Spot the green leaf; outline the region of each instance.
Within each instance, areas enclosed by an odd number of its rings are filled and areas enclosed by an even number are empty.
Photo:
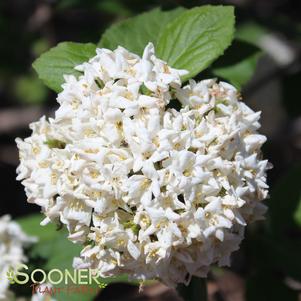
[[[251,254],[256,258],[256,266],[261,260],[261,265],[277,271],[282,275],[288,276],[296,280],[301,281],[301,263],[300,259],[301,249],[301,242],[299,238],[301,233],[297,218],[300,202],[301,188],[299,184],[301,175],[301,168],[300,164],[295,164],[292,168],[288,170],[286,174],[282,176],[275,185],[271,193],[271,197],[268,202],[268,219],[265,223],[267,227],[265,232],[262,231],[258,233],[257,241],[250,243],[250,236],[248,241],[252,248]]]
[[[103,0],[101,1],[96,1],[96,9],[97,9],[106,14],[112,14],[117,16],[118,17],[130,16],[132,12],[122,0]]]
[[[15,83],[14,89],[14,93],[20,102],[23,102],[29,104],[36,104],[44,102],[46,99],[48,91],[44,84],[35,76],[25,76],[17,79]]]
[[[47,52],[43,54],[33,63],[33,67],[38,74],[40,79],[50,88],[57,92],[61,92],[61,86],[64,81],[63,75],[72,74],[77,76],[81,73],[74,69],[74,67],[88,60],[95,55],[96,45],[89,43],[86,44],[70,42],[65,42],[57,44],[57,46],[51,49]]]
[[[297,239],[293,237],[287,237],[281,238],[281,243],[279,243],[280,240],[274,237],[269,238],[267,234],[263,239],[263,245],[267,253],[266,258],[266,263],[268,259],[271,263],[271,267],[280,271],[287,276],[291,277],[296,280],[301,281],[301,264],[300,260],[301,248],[301,242]],[[291,235],[289,232],[287,236]]]
[[[286,285],[285,280],[289,278],[300,281],[301,272],[300,263],[301,242],[293,236],[291,237],[273,237],[273,234],[266,231],[265,227],[258,227],[257,223],[256,230],[248,228],[246,235],[247,239],[243,243],[242,247],[248,259],[249,272],[247,278],[247,282],[246,301],[272,301],[293,300],[297,301],[295,293]],[[282,219],[282,224],[286,223],[286,219]],[[262,226],[266,226],[266,222],[262,222]]]
[[[235,86],[239,89],[247,83],[252,77],[255,71],[257,64],[258,60],[261,56],[261,52],[259,48],[247,42],[235,40],[231,46],[227,50],[223,56],[221,57],[213,64],[212,69],[213,74],[226,80]]]
[[[257,54],[249,58],[238,63],[237,64],[230,67],[226,67],[213,70],[213,72],[216,76],[221,77],[225,79],[235,86],[236,88],[241,89],[252,77],[256,68],[258,60],[261,54]]]
[[[38,237],[39,241],[39,243],[43,243],[44,241],[51,240],[58,235],[58,233],[54,224],[49,224],[45,226],[40,226],[40,222],[43,220],[44,216],[40,214],[34,214],[18,219],[17,221],[20,225],[22,227],[23,231],[29,235]]]
[[[247,22],[237,27],[236,34],[236,38],[237,38],[242,41],[244,41],[250,43],[254,45],[260,46],[260,42],[263,36],[269,33],[268,29],[257,23],[251,22]]]
[[[142,56],[142,54],[144,49],[148,42],[152,42],[156,46],[161,31],[164,30],[167,24],[176,17],[183,13],[186,10],[183,8],[179,8],[169,11],[164,12],[157,8],[153,10],[125,20],[110,27],[103,35],[98,45],[100,47],[111,49],[115,49],[119,46],[123,46],[130,51]]]
[[[59,268],[72,268],[72,261],[74,256],[79,256],[82,247],[69,241],[67,237],[67,231],[63,229],[59,231],[57,230],[55,225],[51,223],[45,226],[40,226],[40,223],[43,218],[43,216],[39,214],[35,214],[18,220],[18,222],[24,231],[29,235],[34,236],[38,238],[38,242],[32,247],[30,255],[34,257],[39,257],[43,258],[47,260],[45,267],[46,269]]]
[[[188,70],[189,74],[183,77],[183,81],[191,78],[206,68],[218,57],[223,54],[224,50],[230,45],[233,37],[235,20],[234,13],[234,8],[231,6],[209,6],[209,5],[191,9],[183,13],[166,26],[159,39],[157,49],[157,55],[162,59],[168,62],[168,64],[175,68]]]

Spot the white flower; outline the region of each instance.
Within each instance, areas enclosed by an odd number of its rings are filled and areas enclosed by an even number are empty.
[[[198,82],[192,81],[182,88],[180,78],[186,71],[173,69],[155,56],[153,45],[149,44],[145,49],[142,58],[120,47],[113,51],[106,49],[97,49],[96,57],[75,68],[83,73],[80,77],[66,76],[62,91],[58,96],[59,107],[54,118],[48,121],[44,118],[31,125],[33,132],[32,137],[17,140],[21,161],[18,170],[18,179],[23,181],[28,201],[40,205],[46,217],[42,224],[52,221],[65,224],[69,232],[69,239],[78,243],[86,243],[80,257],[73,260],[76,268],[97,268],[103,277],[126,273],[131,277],[141,280],[159,278],[170,286],[189,281],[192,275],[206,276],[211,265],[215,263],[222,265],[228,264],[231,253],[237,249],[244,235],[244,229],[248,222],[262,218],[266,207],[260,202],[267,197],[266,171],[269,163],[261,158],[260,149],[266,138],[258,133],[260,113],[254,112],[241,101],[235,88],[229,84],[211,79]],[[171,108],[177,99],[183,107],[178,111]]]
[[[1,278],[0,287],[0,300],[8,300],[10,295],[12,294],[9,289],[9,281],[6,274],[11,269],[16,269],[18,265],[26,261],[27,259],[24,252],[24,248],[30,244],[36,241],[36,239],[32,237],[27,236],[22,230],[19,225],[11,220],[10,216],[7,215],[0,217],[0,280]]]

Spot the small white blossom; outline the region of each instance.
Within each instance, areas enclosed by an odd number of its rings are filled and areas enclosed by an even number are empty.
[[[1,217],[0,218],[0,280],[0,300],[10,300],[10,297],[13,293],[9,289],[9,281],[7,276],[7,272],[11,269],[16,269],[20,263],[24,263],[27,259],[24,252],[24,248],[29,245],[36,241],[36,239],[32,237],[27,236],[22,230],[19,225],[11,220],[10,216],[6,215]]]
[[[73,260],[76,268],[97,268],[103,277],[126,273],[131,277],[142,280],[156,278],[171,286],[181,283],[188,283],[192,275],[204,277],[212,264],[227,265],[232,252],[237,250],[244,235],[244,229],[248,222],[262,218],[266,207],[260,202],[267,197],[266,171],[268,167],[268,160],[262,160],[260,149],[266,138],[258,133],[260,113],[253,111],[241,101],[235,88],[229,84],[211,79],[198,82],[192,81],[182,88],[180,78],[186,71],[173,69],[155,56],[153,45],[149,44],[145,49],[142,58],[120,47],[113,51],[106,49],[97,49],[97,55],[87,62],[75,68],[83,73],[77,78],[71,75],[65,77],[63,88],[57,99],[60,105],[54,117],[48,121],[44,118],[31,125],[34,134],[24,140],[17,139],[21,160],[18,170],[18,179],[23,181],[28,201],[40,205],[46,217],[42,224],[52,221],[66,225],[71,241],[85,244],[80,257]],[[177,99],[183,107],[178,111],[170,107]]]

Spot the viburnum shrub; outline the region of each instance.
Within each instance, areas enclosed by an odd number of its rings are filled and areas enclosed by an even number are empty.
[[[42,118],[31,125],[32,135],[24,140],[17,139],[21,162],[18,168],[18,180],[22,180],[29,202],[39,205],[46,216],[41,225],[52,222],[66,226],[71,241],[84,245],[82,251],[73,261],[74,267],[98,269],[100,276],[105,277],[126,273],[130,278],[139,280],[158,279],[172,287],[180,283],[189,284],[192,276],[205,277],[213,264],[229,265],[231,253],[239,248],[247,224],[262,218],[266,208],[261,202],[267,197],[266,171],[269,163],[263,159],[260,148],[267,138],[258,133],[260,112],[255,112],[242,101],[240,94],[234,86],[214,78],[197,81],[192,78],[212,63],[230,44],[233,36],[234,18],[232,7],[204,6],[190,10],[179,9],[168,13],[156,10],[116,25],[105,32],[98,48],[92,44],[61,43],[37,60],[34,67],[48,86],[59,92],[57,99],[59,107],[52,118]]]

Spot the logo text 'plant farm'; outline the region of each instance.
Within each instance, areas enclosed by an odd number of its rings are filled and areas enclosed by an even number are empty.
[[[41,284],[46,283],[53,285],[63,284],[68,285],[72,284],[79,285],[90,285],[95,284],[99,287],[104,287],[104,283],[101,282],[97,270],[93,269],[68,270],[68,269],[60,270],[62,269],[51,269],[50,271],[46,271],[42,269],[36,269],[28,273],[24,272],[29,270],[28,266],[24,264],[21,264],[15,269],[10,268],[9,279],[11,283],[15,283],[21,285],[27,284],[29,282],[37,283]]]

